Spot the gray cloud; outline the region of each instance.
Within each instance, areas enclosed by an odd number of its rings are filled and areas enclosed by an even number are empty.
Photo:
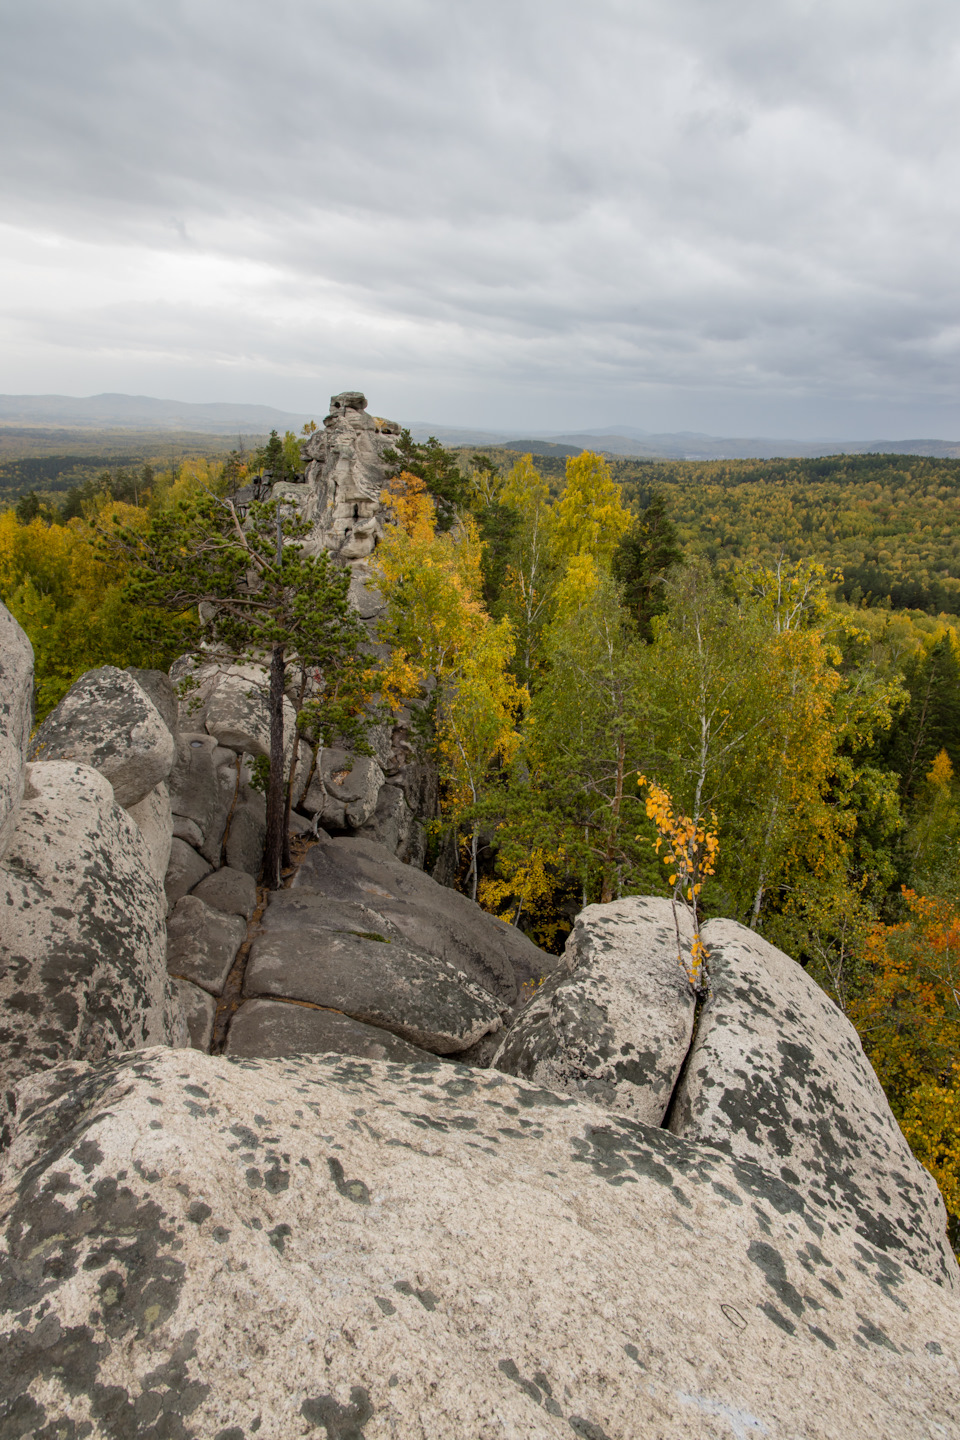
[[[566,426],[610,423],[806,435],[960,434],[960,284],[957,267],[960,14],[944,0],[680,0],[489,0],[483,7],[446,0],[356,0],[350,7],[307,0],[163,0],[38,0],[6,11],[0,250],[7,278],[0,389],[149,391],[191,399],[246,399],[311,409],[333,388],[362,383],[380,412],[454,423]]]

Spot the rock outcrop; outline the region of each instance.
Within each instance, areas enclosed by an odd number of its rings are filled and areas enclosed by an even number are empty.
[[[309,543],[317,549],[323,548],[344,562],[360,562],[372,553],[383,532],[381,494],[384,487],[384,452],[396,443],[401,427],[393,422],[375,419],[367,413],[367,399],[359,392],[345,392],[331,397],[330,410],[321,429],[311,435],[304,446],[306,499],[299,505],[304,516],[315,524]]]
[[[944,1206],[932,1176],[914,1159],[852,1025],[799,965],[746,927],[719,918],[706,924],[702,933],[710,954],[710,988],[670,1120],[671,1132],[772,1169],[827,1210],[843,1217],[866,1242],[954,1287],[960,1286],[960,1274],[946,1239]]]
[[[66,1066],[26,1085],[2,1180],[0,1427],[8,1435],[239,1437],[358,1437],[629,1440],[750,1436],[914,1440],[956,1436],[960,1401],[960,1303],[955,1296],[860,1237],[790,1184],[751,1163],[492,1071],[325,1056],[251,1062],[159,1050],[115,1059],[102,1067]]]
[[[0,604],[0,861],[15,829],[17,814],[23,793],[26,757],[32,720],[33,652],[28,638],[6,607]]]
[[[669,900],[632,897],[611,904],[587,906],[579,915],[564,951],[565,968],[544,985],[517,1019],[491,1062],[495,1068],[563,1093],[587,1099],[647,1124],[661,1124],[690,1045],[694,1018],[694,995],[679,962],[673,908]],[[690,924],[681,916],[683,948],[689,956]]]
[[[95,769],[110,782],[118,804],[125,807],[135,805],[169,776],[176,757],[175,741],[155,705],[128,672],[108,665],[84,674],[37,730],[30,747],[30,759],[44,761],[69,760]]]
[[[136,825],[115,802],[111,784],[94,769],[66,761],[30,764],[17,824],[0,869],[0,1036],[5,1104],[9,1107],[11,1087],[24,1075],[69,1059],[98,1059],[147,1044],[186,1044],[185,1029],[167,973],[163,891],[151,867],[151,857]]]

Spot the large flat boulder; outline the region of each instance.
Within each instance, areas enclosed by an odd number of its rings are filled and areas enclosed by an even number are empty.
[[[174,685],[165,671],[128,666],[126,670],[149,697],[154,704],[175,740],[179,731],[178,696]]]
[[[960,1402],[960,1299],[858,1235],[761,1167],[489,1071],[325,1056],[253,1061],[160,1050],[117,1058],[104,1067],[66,1066],[22,1088],[17,1132],[0,1181],[0,1417],[5,1435],[124,1436],[364,1440],[723,1440],[798,1437],[808,1440],[956,1437]]]
[[[241,915],[247,920],[252,919],[257,903],[257,890],[255,880],[248,873],[225,866],[206,877],[192,892],[207,905],[228,915]]]
[[[390,1032],[358,1021],[338,1012],[294,1002],[265,999],[254,999],[243,1002],[231,1020],[225,1047],[225,1054],[240,1057],[271,1057],[304,1054],[336,1053],[364,1058],[409,1063],[433,1060],[434,1056]]]
[[[183,1011],[191,1047],[208,1053],[210,1049],[216,1016],[217,1002],[214,996],[204,989],[184,979],[174,979],[174,987]]]
[[[64,762],[30,764],[18,823],[0,871],[0,1062],[5,1096],[21,1075],[73,1058],[99,1060],[114,1053],[156,1043],[184,1044],[185,1029],[166,970],[165,901],[145,844],[134,822],[115,802],[111,783],[92,768]]]
[[[129,673],[109,665],[85,673],[38,729],[30,746],[30,759],[42,761],[69,761],[92,767],[110,781],[118,804],[125,807],[136,804],[169,776],[176,757],[176,743],[153,702]]]
[[[589,905],[578,915],[563,957],[573,974],[555,976],[543,986],[514,1022],[492,1060],[493,1067],[564,1093],[579,1096],[648,1124],[661,1124],[691,1042],[696,999],[679,960],[675,918],[670,900],[632,896],[612,903]],[[687,916],[678,912],[683,952],[689,957],[690,927]]]
[[[946,1214],[934,1179],[913,1157],[853,1027],[803,968],[749,929],[730,920],[712,920],[702,934],[710,954],[708,996],[670,1120],[671,1132],[775,1170],[785,1182],[802,1189],[872,1245],[947,1284],[958,1285],[957,1265],[946,1240]]]
[[[170,974],[199,986],[215,996],[221,995],[238,950],[246,937],[247,923],[242,916],[224,913],[215,909],[194,894],[188,894],[178,901],[167,921],[168,944],[167,965]]]
[[[520,931],[483,911],[465,896],[440,884],[414,866],[403,864],[381,844],[366,838],[341,837],[326,840],[310,849],[291,886],[294,891],[310,891],[333,900],[347,900],[372,906],[402,932],[408,943],[456,966],[508,1008],[516,1005],[521,986],[550,975],[562,967],[558,958],[538,949]]]
[[[304,925],[297,929],[267,930],[252,943],[244,980],[244,994],[306,1001],[392,1032],[438,1055],[465,1050],[501,1025],[500,1012],[492,997],[443,960],[404,944],[355,932]]]
[[[0,860],[3,855],[17,824],[17,813],[23,793],[26,759],[33,712],[33,651],[28,637],[4,605],[0,604]]]

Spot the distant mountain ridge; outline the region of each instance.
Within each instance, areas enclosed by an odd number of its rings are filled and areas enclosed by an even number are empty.
[[[203,404],[113,393],[86,397],[56,395],[0,395],[0,425],[33,425],[51,427],[185,430],[213,434],[264,434],[272,430],[300,429],[312,416],[282,411],[271,406],[215,402]]]
[[[536,454],[565,455],[593,449],[624,457],[700,461],[720,459],[812,458],[837,454],[894,453],[960,459],[960,441],[925,439],[850,441],[835,439],[807,441],[761,437],[721,437],[695,432],[650,433],[632,426],[611,426],[568,432],[544,432],[503,429],[495,431],[418,422],[408,424],[414,439],[421,441],[432,435],[447,446],[503,447]],[[174,431],[211,435],[263,436],[273,429],[299,431],[309,419],[321,420],[320,408],[313,415],[284,411],[272,406],[223,402],[198,403],[112,393],[84,397],[56,395],[0,395],[0,427],[23,426],[103,430]]]

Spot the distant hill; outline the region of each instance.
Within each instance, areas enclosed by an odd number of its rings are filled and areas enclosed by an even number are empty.
[[[322,417],[286,412],[268,406],[221,403],[200,404],[147,397],[107,393],[88,397],[74,397],[59,395],[0,395],[0,426],[68,427],[74,429],[112,429],[157,430],[232,435],[263,435],[274,429],[299,431],[309,419]]]
[[[408,425],[414,439],[422,441],[433,435],[446,446],[503,447],[548,457],[575,455],[588,448],[617,456],[653,459],[703,461],[730,459],[809,458],[841,454],[911,454],[960,459],[960,441],[925,438],[899,440],[852,441],[837,439],[807,441],[762,437],[721,437],[695,432],[647,432],[628,425],[591,428],[574,432],[535,432],[504,429],[493,431],[415,421]],[[314,415],[284,411],[270,406],[219,402],[206,404],[109,393],[86,397],[55,395],[0,395],[0,438],[13,427],[53,429],[154,432],[249,438],[265,436],[271,429],[299,431],[308,419],[321,420],[326,401],[323,396]]]

